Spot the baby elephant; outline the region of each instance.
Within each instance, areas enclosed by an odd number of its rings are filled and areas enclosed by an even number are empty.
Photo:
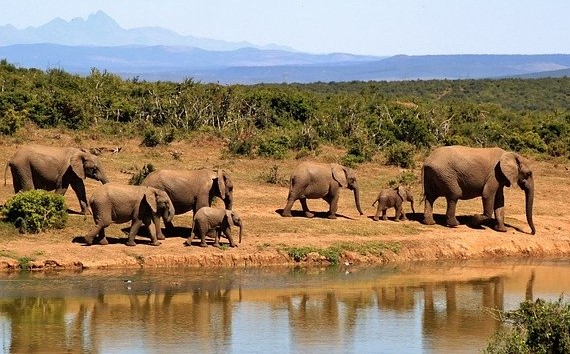
[[[132,222],[127,243],[128,247],[137,245],[134,240],[141,225],[147,226],[151,235],[151,244],[155,246],[160,245],[159,239],[164,240],[160,227],[160,218],[170,221],[174,215],[174,207],[166,192],[152,187],[108,183],[99,187],[93,194],[89,200],[95,225],[85,236],[86,244],[91,245],[98,234],[98,242],[103,245],[108,244],[104,229],[112,223],[118,223]],[[155,234],[150,228],[151,221],[155,226]]]
[[[378,222],[381,212],[382,214],[382,219],[387,220],[386,214],[386,210],[389,208],[394,207],[396,212],[395,215],[395,221],[403,220],[407,220],[407,219],[403,210],[402,205],[404,201],[410,201],[412,210],[415,214],[414,206],[414,202],[413,197],[405,187],[401,186],[391,189],[385,189],[381,190],[372,206],[378,202],[377,210],[375,215],[373,219]]]
[[[242,222],[240,216],[235,211],[218,208],[207,207],[203,207],[198,210],[194,216],[193,224],[191,234],[185,243],[190,246],[195,235],[201,239],[200,247],[207,247],[205,239],[206,236],[210,231],[215,230],[215,238],[214,247],[220,247],[219,240],[221,235],[224,234],[229,241],[231,247],[237,247],[232,237],[231,230],[231,226],[239,226],[239,243],[241,243],[242,235]]]

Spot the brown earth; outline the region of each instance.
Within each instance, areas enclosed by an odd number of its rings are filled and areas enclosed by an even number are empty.
[[[468,226],[470,215],[481,212],[480,200],[460,201],[458,205],[459,227],[452,229],[441,225],[425,226],[419,222],[423,209],[419,177],[412,187],[416,200],[416,214],[408,214],[410,221],[393,222],[393,210],[389,211],[392,220],[375,222],[371,218],[376,211],[371,205],[378,191],[402,173],[401,169],[384,166],[380,158],[357,168],[361,190],[361,201],[365,216],[357,215],[351,191],[342,191],[337,220],[321,218],[328,205],[320,200],[309,200],[309,207],[318,213],[312,220],[302,217],[282,218],[279,213],[285,204],[287,185],[267,183],[265,177],[273,166],[278,166],[278,179],[285,181],[299,159],[274,160],[270,159],[225,158],[223,142],[199,137],[154,148],[141,147],[138,140],[101,138],[97,133],[72,133],[56,130],[42,130],[26,127],[15,137],[1,141],[0,161],[4,164],[20,145],[32,143],[59,146],[74,146],[86,148],[102,147],[105,151],[100,158],[111,181],[127,183],[133,172],[150,162],[157,168],[191,169],[220,166],[229,172],[235,184],[234,207],[244,219],[244,238],[238,248],[188,247],[183,244],[190,231],[191,213],[175,216],[176,230],[158,247],[149,246],[147,237],[139,236],[135,247],[126,247],[124,229],[128,224],[110,226],[107,230],[110,245],[85,247],[81,237],[92,224],[92,218],[77,214],[80,205],[71,189],[65,196],[71,211],[66,229],[31,235],[22,235],[5,225],[0,230],[0,270],[11,270],[29,266],[33,269],[89,269],[155,267],[194,267],[205,266],[238,267],[327,263],[322,251],[331,245],[341,249],[341,262],[348,264],[380,264],[395,262],[434,260],[528,258],[558,258],[570,256],[570,218],[568,213],[570,184],[569,160],[533,161],[536,188],[534,218],[538,233],[530,235],[524,212],[524,194],[519,188],[508,188],[505,192],[508,233],[498,233],[488,227],[474,228]],[[344,152],[330,147],[323,147],[317,156],[303,158],[338,163]],[[291,258],[287,250],[310,246],[315,250],[298,262]],[[0,202],[5,202],[13,193],[9,170],[6,185],[0,187]],[[437,200],[435,211],[441,216],[445,209],[444,200]],[[86,180],[88,195],[97,187],[98,182]],[[418,157],[417,167],[412,171],[418,177],[422,157]],[[109,152],[116,147],[122,148],[118,154]],[[298,201],[293,209],[301,209]]]

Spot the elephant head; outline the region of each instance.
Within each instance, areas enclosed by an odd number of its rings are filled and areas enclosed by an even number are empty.
[[[148,187],[144,194],[144,198],[154,214],[162,217],[166,222],[170,222],[175,214],[175,210],[173,204],[168,196],[164,191],[149,187]]]
[[[359,192],[359,188],[354,170],[337,164],[332,164],[332,171],[333,179],[339,183],[341,187],[347,188],[353,191],[354,195],[355,204],[358,211],[362,216],[363,214],[360,204]]]
[[[534,187],[534,183],[532,171],[525,160],[518,154],[511,152],[507,152],[502,155],[498,164],[498,169],[504,177],[504,183],[508,188],[516,183],[525,193],[525,206],[527,223],[529,224],[532,234],[534,235],[536,231],[533,221],[533,215]]]
[[[72,170],[79,178],[84,179],[88,177],[101,182],[104,184],[108,182],[108,180],[102,168],[98,157],[84,150],[79,150],[71,156],[70,161],[70,165]]]
[[[218,169],[215,179],[217,180],[217,188],[219,193],[218,196],[223,200],[225,205],[225,209],[231,210],[233,207],[233,183],[227,173],[221,169]]]
[[[238,226],[239,228],[239,243],[241,243],[242,239],[242,232],[243,226],[241,218],[235,211],[230,210],[226,210],[226,217],[230,226]]]
[[[396,188],[398,196],[402,199],[402,202],[406,201],[410,202],[412,211],[415,215],[414,204],[414,200],[413,196],[405,187],[401,186],[400,186]]]

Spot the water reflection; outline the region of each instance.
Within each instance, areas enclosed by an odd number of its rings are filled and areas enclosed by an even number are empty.
[[[24,353],[41,352],[190,352],[328,352],[479,352],[499,324],[484,308],[506,309],[515,308],[521,300],[539,297],[554,299],[570,288],[570,265],[560,262],[525,264],[488,264],[471,262],[467,264],[372,268],[198,270],[171,270],[74,274],[60,273],[51,275],[27,273],[5,275],[0,280],[0,343],[4,352]]]

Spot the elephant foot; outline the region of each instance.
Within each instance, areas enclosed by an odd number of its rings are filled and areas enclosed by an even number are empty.
[[[387,216],[382,216],[382,220],[385,221],[389,220],[388,219]]]
[[[312,218],[314,217],[314,213],[307,211],[306,210],[305,215],[307,218]]]
[[[203,242],[201,242],[200,245],[200,247],[207,247],[208,246],[207,243]]]
[[[287,212],[283,211],[281,215],[283,217],[292,217],[290,210],[289,212]]]
[[[326,217],[329,219],[333,219],[331,220],[337,219],[337,218],[336,214],[330,214]]]
[[[374,216],[373,219],[375,221],[379,221],[380,218],[378,216]]]
[[[220,244],[216,242],[216,243],[213,244],[213,246],[217,248],[221,248],[221,245]]]
[[[136,246],[136,243],[133,241],[130,240],[126,242],[126,245],[129,246]]]
[[[452,228],[455,227],[459,226],[459,224],[458,220],[454,217],[452,218],[448,218],[447,222],[447,226]]]
[[[477,215],[473,215],[471,219],[472,224],[476,226],[479,226],[491,218],[483,214],[475,214]]]
[[[424,217],[423,222],[423,224],[428,225],[432,225],[436,224],[435,219],[434,221],[433,217]]]
[[[158,235],[157,234],[157,239],[160,240],[165,240],[165,236],[162,234]]]
[[[93,242],[93,239],[89,239],[84,237],[84,242],[85,240],[86,245],[91,246]]]
[[[498,231],[499,232],[507,232],[507,228],[503,225],[500,225],[498,224],[494,226],[494,230]]]
[[[109,243],[107,239],[105,238],[104,238],[100,240],[99,243],[101,245],[108,245]]]
[[[157,246],[161,245],[161,242],[157,241],[153,241],[155,242],[151,242],[152,247],[153,246]]]

